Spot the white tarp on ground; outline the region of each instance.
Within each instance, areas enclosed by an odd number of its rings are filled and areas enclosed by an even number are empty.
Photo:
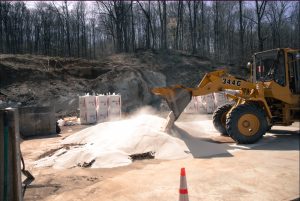
[[[192,157],[185,143],[180,139],[160,131],[161,127],[165,123],[165,119],[154,115],[144,114],[140,114],[126,120],[110,122],[106,122],[90,127],[72,135],[63,140],[61,143],[67,145],[72,145],[67,148],[63,148],[59,150],[51,156],[43,158],[36,162],[36,165],[40,167],[47,166],[51,166],[55,168],[71,168],[96,160],[91,166],[93,168],[108,168],[127,165],[132,162],[128,155],[150,152],[155,152],[155,159],[165,159],[169,160],[174,159],[178,159]]]

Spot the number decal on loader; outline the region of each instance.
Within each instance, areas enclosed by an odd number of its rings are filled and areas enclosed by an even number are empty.
[[[223,84],[229,84],[237,86],[240,86],[241,85],[241,81],[237,80],[232,80],[224,78],[223,79]]]

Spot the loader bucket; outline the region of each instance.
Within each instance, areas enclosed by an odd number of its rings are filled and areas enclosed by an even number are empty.
[[[170,109],[173,113],[176,121],[181,114],[185,108],[189,103],[191,101],[192,93],[191,91],[184,87],[180,85],[176,85],[176,86],[165,87],[159,88],[153,88],[152,91],[153,94],[160,96],[165,99]]]

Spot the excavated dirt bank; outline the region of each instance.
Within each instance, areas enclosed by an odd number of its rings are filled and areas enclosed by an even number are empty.
[[[56,111],[59,115],[72,115],[77,114],[78,102],[78,95],[82,95],[87,92],[92,93],[112,93],[114,92],[122,94],[122,108],[123,112],[129,112],[145,105],[159,106],[160,99],[152,94],[149,90],[153,87],[175,84],[182,84],[188,86],[196,86],[204,74],[213,69],[212,64],[208,61],[195,56],[177,52],[161,53],[150,51],[144,51],[128,54],[118,54],[112,55],[97,61],[93,60],[89,61],[84,59],[66,58],[28,55],[10,55],[4,54],[0,55],[0,107],[19,105],[27,106],[32,105],[46,106],[53,105]]]

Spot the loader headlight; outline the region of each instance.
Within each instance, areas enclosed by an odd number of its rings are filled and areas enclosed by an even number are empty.
[[[250,69],[251,69],[252,65],[252,63],[250,62],[247,63],[247,68]]]

